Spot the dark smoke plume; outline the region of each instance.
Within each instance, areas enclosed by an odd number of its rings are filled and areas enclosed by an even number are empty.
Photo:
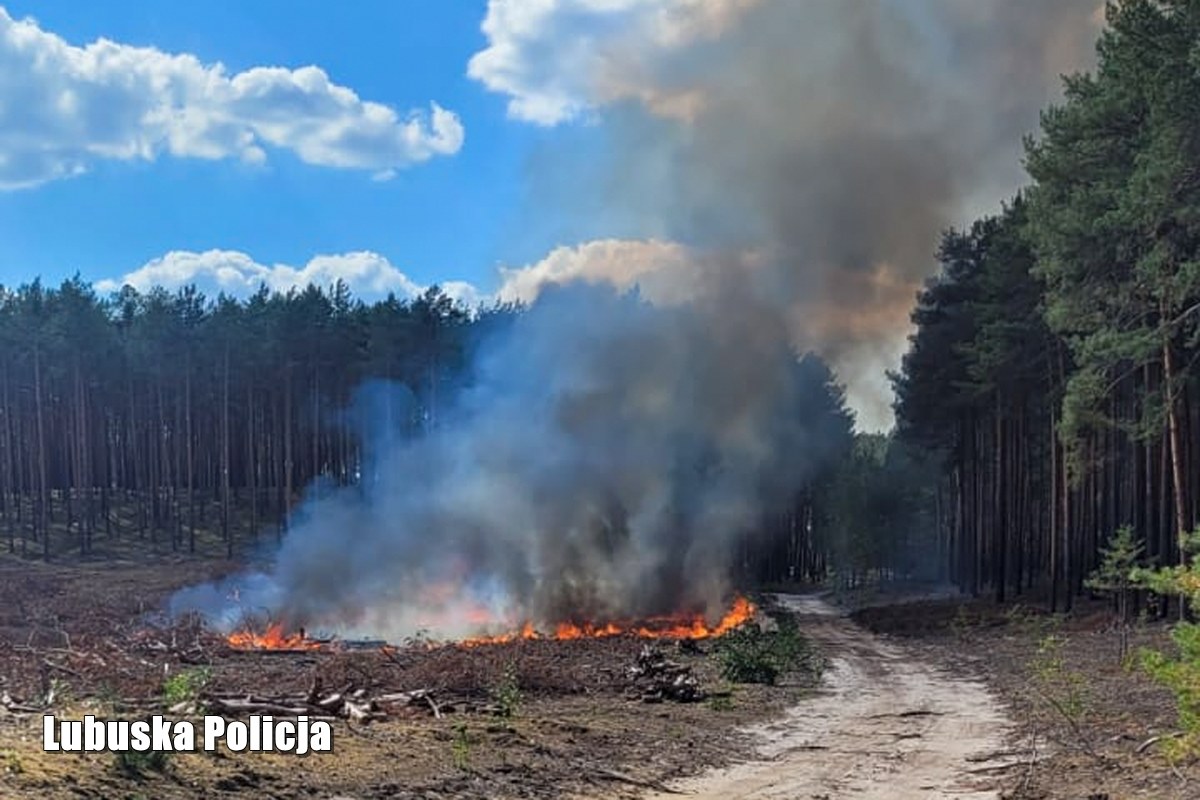
[[[875,402],[868,426],[888,423],[885,371],[899,359],[914,293],[933,267],[932,255],[941,230],[992,209],[1022,184],[1021,137],[1037,128],[1039,110],[1060,94],[1060,75],[1090,67],[1101,22],[1101,0],[708,0],[699,6],[733,8],[719,35],[682,48],[647,52],[619,39],[601,52],[591,101],[602,105],[609,144],[605,160],[584,165],[571,153],[544,151],[534,177],[531,212],[542,215],[544,199],[577,211],[563,233],[591,237],[607,222],[696,246],[757,251],[767,266],[754,277],[762,295],[783,304],[793,338],[804,350],[813,347],[834,362],[860,408]],[[578,186],[604,187],[595,195],[578,192]]]

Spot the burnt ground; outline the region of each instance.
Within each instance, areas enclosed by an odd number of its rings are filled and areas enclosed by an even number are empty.
[[[1003,775],[1001,796],[1013,800],[1057,799],[1100,800],[1182,800],[1200,797],[1200,764],[1171,764],[1156,745],[1144,745],[1149,739],[1178,730],[1172,695],[1119,658],[1119,639],[1108,604],[1098,601],[1081,604],[1071,616],[1050,616],[1033,605],[997,606],[989,601],[940,600],[862,609],[853,615],[860,624],[890,640],[919,650],[959,674],[979,676],[1004,703],[1014,724],[1008,745],[1018,763]],[[1146,647],[1170,651],[1168,623],[1144,622],[1134,625],[1130,635],[1131,651]]]
[[[411,646],[391,651],[277,653],[235,651],[197,625],[153,626],[153,616],[173,589],[230,571],[232,564],[165,557],[152,562],[115,561],[50,564],[0,556],[0,732],[0,798],[351,797],[355,798],[634,797],[648,787],[749,756],[755,744],[739,727],[777,715],[809,693],[815,678],[807,672],[785,675],[777,686],[725,685],[709,642],[690,653],[674,645],[663,646],[668,658],[690,667],[703,687],[723,694],[699,703],[646,703],[627,672],[645,642],[630,638],[566,642],[533,641],[474,648]],[[325,687],[353,686],[374,693],[418,689],[432,690],[443,716],[436,718],[419,704],[367,725],[335,721],[333,754],[172,754],[164,764],[121,763],[110,753],[65,754],[41,752],[41,709],[46,703],[59,718],[76,719],[87,713],[134,718],[164,711],[165,681],[180,673],[206,676],[205,692],[228,695],[304,693],[317,677]],[[498,716],[495,697],[512,675],[520,693],[507,699],[513,716]]]

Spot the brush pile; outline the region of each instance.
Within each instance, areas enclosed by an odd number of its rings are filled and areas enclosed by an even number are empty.
[[[240,716],[250,714],[270,714],[280,716],[296,716],[305,715],[320,719],[343,719],[362,724],[386,719],[413,710],[441,717],[444,709],[435,701],[432,691],[424,689],[404,691],[371,693],[366,689],[348,685],[331,692],[323,691],[321,681],[316,679],[306,694],[269,696],[250,694],[236,696],[205,693],[199,699],[199,704],[182,704],[169,710],[175,713],[195,713],[200,703],[209,711],[230,716]]]
[[[657,703],[666,700],[685,703],[703,701],[707,695],[694,675],[691,667],[668,659],[660,648],[648,644],[643,646],[637,657],[635,664],[629,667],[628,674],[633,683],[630,693],[648,703]]]

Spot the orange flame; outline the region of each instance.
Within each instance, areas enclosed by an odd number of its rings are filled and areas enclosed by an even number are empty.
[[[737,597],[731,608],[715,626],[709,626],[702,615],[679,615],[654,617],[635,623],[610,622],[602,624],[565,622],[557,624],[551,634],[541,634],[527,621],[520,630],[493,636],[472,637],[461,641],[462,646],[471,647],[490,644],[501,644],[519,640],[539,639],[570,640],[589,638],[605,638],[627,634],[649,639],[703,639],[720,636],[752,619],[757,611],[756,606],[745,597]]]
[[[756,606],[746,598],[738,596],[730,609],[716,625],[709,626],[702,614],[686,614],[652,617],[634,622],[580,623],[566,622],[558,623],[550,633],[539,632],[531,622],[524,623],[520,629],[497,635],[474,637],[461,640],[459,644],[466,647],[507,643],[522,640],[554,640],[558,641],[601,638],[628,635],[649,639],[705,639],[720,636],[752,619],[757,611]],[[246,629],[230,634],[226,641],[231,647],[241,650],[319,650],[329,648],[329,643],[308,638],[303,631],[287,634],[281,623],[272,623],[262,634]],[[385,645],[384,650],[395,649]]]
[[[282,623],[273,623],[262,634],[247,630],[243,630],[230,634],[227,638],[227,643],[235,649],[250,650],[318,650],[322,648],[322,643],[307,638],[302,630],[296,633],[285,634]]]

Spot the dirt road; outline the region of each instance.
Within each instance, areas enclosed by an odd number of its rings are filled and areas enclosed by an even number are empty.
[[[781,596],[780,601],[800,615],[803,631],[814,639],[831,661],[821,693],[790,710],[779,720],[752,729],[761,738],[760,759],[676,783],[671,788],[704,800],[838,800],[842,798],[881,800],[998,799],[997,779],[1015,759],[1003,754],[1009,723],[1000,704],[981,683],[950,675],[922,660],[920,654],[864,631],[821,600],[807,596]]]

